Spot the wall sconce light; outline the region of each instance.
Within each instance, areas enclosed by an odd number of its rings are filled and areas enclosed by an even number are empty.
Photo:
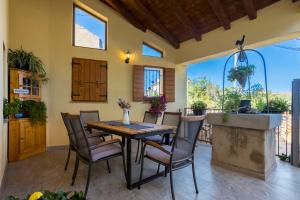
[[[127,65],[130,61],[130,59],[131,55],[129,50],[128,50],[125,55],[125,62]]]

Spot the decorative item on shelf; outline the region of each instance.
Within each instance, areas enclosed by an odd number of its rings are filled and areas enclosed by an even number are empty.
[[[125,62],[127,65],[130,61],[130,59],[131,55],[129,49],[125,54]]]
[[[200,100],[196,101],[191,105],[191,107],[193,111],[194,115],[201,115],[205,114],[205,109],[207,108],[207,104],[204,102]]]
[[[25,116],[29,117],[32,121],[33,125],[34,124],[41,122],[46,122],[47,118],[47,109],[46,105],[43,101],[39,101],[39,102],[31,100],[26,100],[28,101],[23,101],[22,105],[22,109]]]
[[[47,191],[39,192],[35,192],[31,194],[27,195],[27,197],[23,199],[30,200],[86,200],[86,197],[85,197],[83,192],[64,192],[63,190],[59,190],[55,192]],[[7,200],[19,200],[19,198],[13,196],[9,196],[8,198],[7,196]]]
[[[158,114],[159,116],[163,114],[162,113],[166,110],[166,102],[167,104],[166,99],[164,95],[163,96],[157,97],[152,97],[150,100],[150,106],[149,111],[154,114]]]
[[[31,72],[31,76],[30,79],[38,81],[45,82],[49,79],[46,76],[45,66],[44,65],[40,58],[36,57],[32,52],[28,52],[24,51],[22,48],[18,49],[15,50],[9,49],[8,54],[8,66],[11,68],[15,68]]]
[[[120,98],[119,98],[117,103],[118,103],[119,106],[122,110],[123,108],[123,116],[122,123],[125,125],[129,125],[130,123],[129,114],[129,110],[131,107],[130,103]]]

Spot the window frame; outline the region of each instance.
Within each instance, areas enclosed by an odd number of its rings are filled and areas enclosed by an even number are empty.
[[[149,102],[154,98],[155,98],[165,95],[164,84],[164,73],[165,67],[155,66],[148,65],[144,65],[143,68],[143,73],[145,72],[145,68],[151,68],[158,69],[162,71],[162,74],[159,75],[161,76],[163,81],[162,82],[160,88],[161,86],[162,94],[159,94],[159,96],[150,96],[152,97],[145,96],[145,92],[143,96],[143,101],[145,102]],[[143,88],[145,85],[145,76],[144,79],[144,83]]]
[[[156,58],[164,58],[164,51],[148,43],[144,41],[142,43],[142,55],[144,56]],[[156,56],[146,55],[143,54],[143,45],[150,47],[152,49],[153,49],[161,54],[161,56],[160,57]]]
[[[91,49],[101,50],[103,51],[107,51],[107,43],[108,39],[107,38],[108,36],[107,31],[108,33],[107,26],[107,21],[98,16],[97,16],[91,12],[75,3],[73,3],[73,12],[72,29],[72,46],[75,47]],[[75,10],[76,8],[80,9],[92,16],[99,20],[105,24],[105,44],[104,49],[99,48],[87,47],[79,46],[75,45]]]

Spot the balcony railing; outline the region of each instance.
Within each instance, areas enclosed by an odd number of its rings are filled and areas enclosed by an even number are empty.
[[[281,124],[280,126],[276,128],[276,154],[281,156],[283,154],[289,156],[291,153],[291,116],[291,112],[287,112],[283,114],[282,115],[282,119]],[[212,126],[206,121],[205,121],[202,129],[199,135],[199,141],[211,144],[212,140]],[[206,114],[209,113],[220,113],[223,111],[220,109],[206,109]],[[185,108],[184,111],[184,115],[193,115],[193,112],[191,108]]]

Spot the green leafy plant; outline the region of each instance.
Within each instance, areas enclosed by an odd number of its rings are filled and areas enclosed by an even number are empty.
[[[38,102],[30,100],[27,101],[24,101],[22,105],[22,109],[24,114],[29,116],[28,117],[32,120],[33,123],[42,122],[46,122],[47,118],[47,111],[46,104],[43,102],[42,101]]]
[[[204,111],[207,107],[207,105],[204,101],[198,100],[199,101],[195,101],[191,106],[192,109],[195,115],[201,115],[205,112]]]
[[[46,76],[45,66],[44,65],[40,58],[36,56],[31,52],[27,52],[22,49],[22,46],[20,49],[16,49],[16,50],[9,49],[8,54],[8,63],[9,67],[16,68],[29,71],[32,73],[32,79],[36,80],[40,80],[44,82],[48,80]]]
[[[22,103],[19,99],[15,99],[14,101],[8,104],[9,115],[13,115],[14,116],[16,114],[21,113],[22,109]]]
[[[10,112],[9,107],[9,103],[7,99],[5,97],[3,100],[3,116],[5,119],[9,117]]]
[[[254,74],[255,65],[250,65],[248,66],[239,66],[235,68],[231,68],[227,77],[228,80],[232,82],[237,81],[242,88],[245,88],[246,82],[248,77]]]
[[[288,101],[284,99],[279,97],[276,97],[270,101],[269,104],[269,112],[272,113],[283,113],[289,111],[289,103]],[[263,110],[264,114],[265,113],[268,111],[266,103]]]
[[[25,200],[32,200],[30,199],[37,200],[86,200],[85,196],[84,196],[83,192],[72,192],[74,193],[68,192],[64,192],[63,190],[59,190],[55,192],[48,191],[38,192],[36,192],[30,195],[26,195],[28,196],[22,199]],[[9,200],[20,200],[19,198],[12,196],[10,196],[5,199]]]
[[[238,90],[227,89],[225,95],[224,109],[224,113],[223,118],[222,117],[223,122],[227,122],[229,118],[229,113],[237,113],[239,109],[241,100],[242,99],[242,95],[240,91]]]

